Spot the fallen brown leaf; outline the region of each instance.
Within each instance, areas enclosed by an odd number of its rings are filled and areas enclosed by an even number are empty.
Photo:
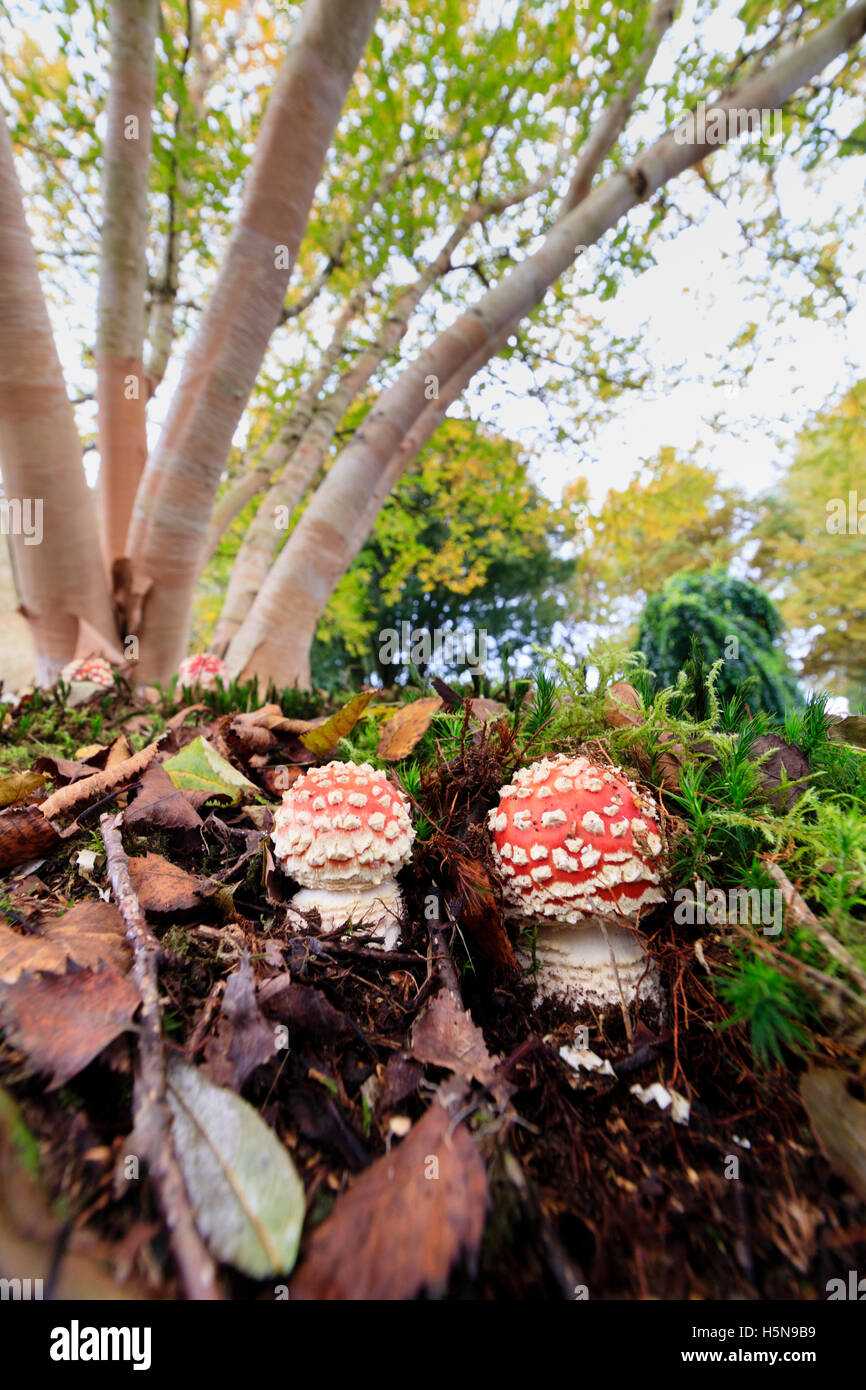
[[[115,904],[87,899],[60,917],[39,919],[35,933],[22,935],[0,925],[0,982],[12,984],[24,973],[46,972],[64,973],[70,960],[79,966],[97,969],[102,965],[111,965],[124,974],[131,962],[131,954],[125,939],[123,923]]]
[[[470,712],[473,717],[483,722],[498,718],[508,712],[507,706],[500,702],[487,697],[477,697],[470,700]]]
[[[128,1027],[140,1001],[138,992],[133,982],[108,965],[97,971],[87,969],[71,971],[65,974],[29,974],[19,976],[15,984],[0,984],[0,1019],[9,1043],[24,1053],[36,1069],[51,1074],[51,1088],[62,1084],[86,1067],[102,1050]]]
[[[102,796],[125,781],[136,780],[156,755],[159,739],[144,748],[133,756],[105,770],[61,788],[41,804],[40,808],[45,818],[50,819],[84,803]]]
[[[320,1044],[345,1038],[353,1034],[345,1015],[333,1006],[319,989],[293,983],[287,975],[279,975],[264,983],[259,990],[259,1000],[269,1018],[289,1026],[289,1043],[293,1030],[309,1037]]]
[[[37,769],[36,771],[22,771],[0,779],[0,808],[8,806],[20,801],[44,784],[45,778]]]
[[[59,787],[94,776],[94,766],[81,759],[72,760],[60,757],[46,756],[41,756],[34,761],[34,766],[38,772],[44,773],[53,782]]]
[[[307,1244],[306,1258],[289,1286],[293,1300],[410,1300],[426,1289],[433,1292],[444,1290],[451,1268],[462,1254],[474,1260],[483,1234],[487,1197],[485,1166],[464,1123],[452,1130],[449,1112],[435,1101],[398,1147],[375,1161],[338,1200],[332,1215],[314,1231]]]
[[[472,938],[479,948],[498,968],[508,972],[517,972],[518,966],[487,873],[482,864],[458,853],[451,853],[443,862],[441,872],[444,899],[450,915]]]
[[[489,1053],[481,1030],[474,1022],[468,1010],[463,1010],[460,1001],[451,990],[442,987],[425,1008],[415,1023],[411,1035],[411,1055],[420,1062],[448,1069],[469,1080],[475,1080],[486,1086],[492,1082],[499,1064]]]
[[[160,764],[148,769],[143,778],[139,792],[124,814],[124,823],[129,827],[145,829],[155,828],[182,832],[193,839],[191,832],[199,831],[203,824],[201,818],[181,791],[175,787]]]
[[[383,726],[377,749],[377,756],[388,761],[397,761],[407,756],[412,751],[429,727],[433,715],[443,708],[443,700],[438,696],[419,699],[400,707]]]
[[[146,912],[159,916],[183,916],[200,909],[208,888],[206,881],[189,873],[158,854],[149,853],[142,857],[131,857],[128,862],[130,878],[142,909]]]
[[[626,682],[618,682],[611,686],[605,694],[604,707],[604,717],[609,726],[614,728],[637,727],[645,723],[640,696],[633,686]]]
[[[39,806],[27,806],[22,808],[12,807],[0,812],[0,869],[6,869],[39,857],[53,849],[59,842],[59,835]]]
[[[249,1075],[259,1066],[274,1060],[276,1053],[276,1036],[273,1027],[266,1021],[257,1002],[255,981],[248,952],[244,952],[240,965],[228,978],[223,996],[217,1034],[209,1039],[205,1051],[208,1072],[214,1083],[239,1092]]]

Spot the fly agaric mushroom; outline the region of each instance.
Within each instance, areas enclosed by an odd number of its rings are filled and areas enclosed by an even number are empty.
[[[367,927],[389,950],[399,941],[404,902],[395,875],[409,861],[414,833],[405,796],[385,775],[368,764],[335,761],[308,771],[287,790],[276,813],[272,837],[278,862],[285,873],[303,886],[290,905],[299,912],[318,910],[323,931],[338,928],[350,922]]]
[[[100,657],[91,657],[84,659],[76,659],[66,664],[60,672],[61,678],[68,683],[87,683],[109,689],[114,687],[114,678],[111,666],[106,660]]]
[[[634,931],[608,920],[611,916],[632,922],[642,907],[665,900],[659,885],[663,846],[655,803],[619,770],[597,765],[584,756],[559,755],[518,770],[512,782],[501,789],[499,805],[489,812],[494,858],[502,880],[507,914],[538,926],[536,950],[539,994],[561,997],[574,1004],[607,1005],[634,999],[640,984],[645,997],[659,997],[658,975]]]
[[[185,658],[180,664],[178,670],[178,684],[183,687],[197,686],[204,690],[215,690],[218,677],[226,685],[230,679],[230,674],[227,666],[219,657],[205,652]]]

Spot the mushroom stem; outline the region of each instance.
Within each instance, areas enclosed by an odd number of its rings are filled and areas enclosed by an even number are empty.
[[[290,907],[298,913],[308,913],[314,909],[319,912],[322,930],[326,932],[349,926],[362,928],[387,951],[393,950],[399,943],[404,913],[404,905],[401,890],[395,879],[389,879],[377,885],[348,885],[342,889],[304,888],[292,898]]]
[[[608,921],[602,922],[598,916],[591,916],[577,926],[553,926],[546,922],[539,923],[535,952],[538,967],[537,984],[539,997],[558,997],[574,1004],[588,1003],[606,1007],[624,1002],[628,1007],[639,994],[645,1000],[661,1001],[661,994],[658,970],[647,954],[635,932]]]

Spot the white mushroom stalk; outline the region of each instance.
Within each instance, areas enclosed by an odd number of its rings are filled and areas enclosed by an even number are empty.
[[[290,905],[298,914],[318,910],[323,931],[350,925],[363,927],[388,950],[398,944],[405,908],[396,875],[410,859],[414,833],[406,797],[385,775],[368,764],[333,762],[305,773],[285,794],[276,815],[272,837],[277,859],[284,873],[303,886]]]
[[[500,792],[500,804],[488,813],[494,859],[502,880],[506,913],[538,928],[535,946],[539,995],[560,997],[576,1007],[585,1004],[606,1007],[622,1001],[629,1005],[639,992],[643,998],[660,999],[658,972],[631,927],[642,908],[666,900],[660,886],[663,846],[656,804],[619,770],[592,763],[588,758],[562,755],[523,767]]]

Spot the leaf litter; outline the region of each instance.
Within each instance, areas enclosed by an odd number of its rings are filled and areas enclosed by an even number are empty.
[[[738,1030],[713,1032],[719,1013],[704,981],[724,957],[718,937],[706,930],[693,942],[660,920],[651,947],[679,1006],[675,1022],[572,1015],[553,1002],[534,1007],[534,984],[517,967],[515,930],[503,920],[486,844],[484,817],[521,756],[507,704],[465,698],[440,681],[437,694],[389,710],[364,691],[330,714],[308,717],[282,702],[225,713],[201,704],[156,716],[121,704],[101,738],[0,781],[0,858],[9,869],[0,925],[0,1072],[8,1090],[28,1096],[11,1153],[0,1122],[0,1265],[9,1256],[10,1184],[30,1182],[25,1151],[44,1156],[54,1192],[61,1172],[92,1217],[80,1230],[99,1258],[60,1264],[61,1287],[167,1297],[213,1282],[208,1297],[272,1297],[273,1278],[289,1278],[292,1298],[563,1297],[577,1278],[602,1297],[803,1297],[816,1273],[855,1258],[861,1213],[851,1199],[842,1231],[836,1193],[863,1190],[863,1101],[836,1065],[803,1072],[801,1105],[779,1072],[759,1077]],[[307,766],[341,754],[341,740],[358,737],[391,768],[427,821],[404,883],[410,919],[399,949],[385,953],[356,933],[297,937],[286,927],[285,902],[295,888],[274,869],[267,838],[278,796]],[[165,1058],[164,1120],[135,1191],[116,1180],[116,1164],[137,1134],[149,1058]],[[119,818],[138,926],[110,887],[93,830],[106,803]],[[764,762],[768,796],[795,780],[802,767],[776,740]],[[732,1143],[746,1165],[751,1225],[721,1174]],[[158,1235],[174,1202],[190,1208],[189,1241],[169,1254]],[[689,750],[673,739],[664,777],[678,789]],[[629,732],[640,728],[628,686],[615,703]],[[48,1250],[56,1226],[44,1195],[38,1248]],[[173,1154],[181,1180],[166,1192],[164,1153]],[[446,715],[457,734],[443,739]]]

